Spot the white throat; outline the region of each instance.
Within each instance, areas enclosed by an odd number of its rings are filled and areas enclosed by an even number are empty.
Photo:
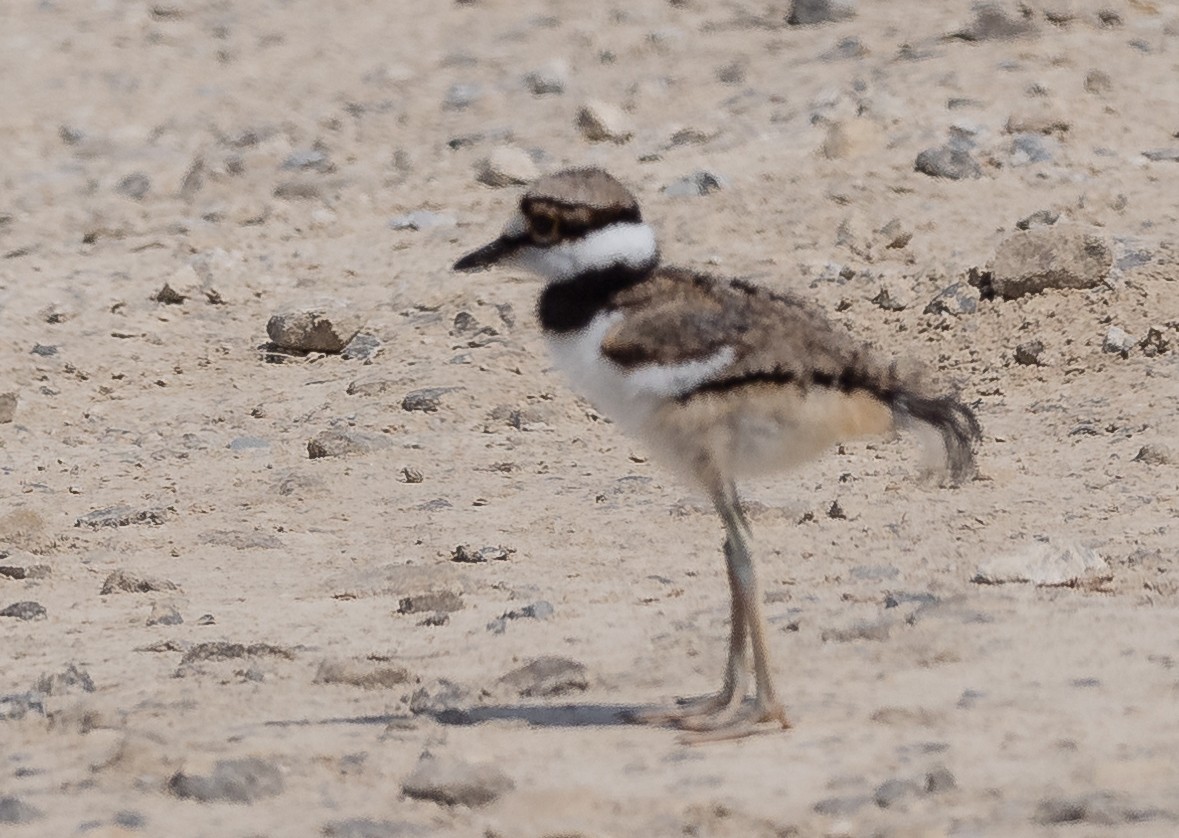
[[[613,223],[577,239],[546,247],[522,246],[512,260],[512,264],[530,271],[551,282],[566,280],[584,273],[619,266],[635,268],[654,266],[659,256],[653,229],[643,222]]]

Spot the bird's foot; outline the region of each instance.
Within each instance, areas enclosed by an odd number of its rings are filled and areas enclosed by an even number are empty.
[[[696,744],[737,739],[792,727],[781,704],[775,700],[757,699],[748,704],[739,704],[725,708],[712,714],[686,719],[679,722],[679,726],[688,732],[681,737],[680,741],[685,744]]]
[[[735,690],[723,690],[718,693],[690,698],[678,698],[672,707],[659,707],[631,710],[626,715],[626,720],[632,723],[654,725],[674,725],[687,728],[693,721],[712,718],[740,704],[741,700]]]

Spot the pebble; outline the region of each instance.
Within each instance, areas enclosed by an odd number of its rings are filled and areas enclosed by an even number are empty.
[[[1026,230],[1038,227],[1050,226],[1056,223],[1060,217],[1059,211],[1045,209],[1034,212],[1016,222],[1015,227],[1020,230]]]
[[[918,154],[915,163],[915,170],[926,175],[954,180],[982,177],[981,167],[968,151],[947,145],[924,150]]]
[[[1098,581],[1111,577],[1107,561],[1095,551],[1081,544],[1066,540],[1048,540],[1036,542],[1010,552],[1000,554],[984,561],[977,568],[971,580],[979,584],[1030,583],[1040,586],[1066,586]]]
[[[115,187],[117,193],[137,201],[142,199],[151,190],[151,180],[147,175],[141,172],[136,172],[123,177]]]
[[[956,317],[976,313],[981,296],[979,289],[965,282],[958,282],[944,288],[924,307],[923,314],[945,314]]]
[[[1038,108],[1011,114],[1005,125],[1005,130],[1008,134],[1019,135],[1057,135],[1067,133],[1070,129],[1071,125],[1066,116],[1050,108]]]
[[[25,621],[43,619],[47,618],[47,612],[44,606],[37,602],[33,601],[20,601],[9,605],[0,610],[0,617],[9,617]]]
[[[234,643],[223,641],[212,641],[195,644],[184,653],[180,662],[183,665],[201,662],[214,662],[251,657],[275,657],[293,661],[295,655],[288,649],[264,643],[248,644]],[[199,619],[197,624],[202,624]]]
[[[366,317],[360,310],[338,305],[329,307],[287,311],[273,315],[267,323],[267,334],[274,345],[280,348],[300,352],[310,352],[339,353],[359,332],[365,323]]]
[[[514,549],[497,546],[487,546],[477,549],[473,549],[467,545],[457,545],[452,552],[451,560],[460,563],[484,563],[490,561],[507,560]]]
[[[1124,358],[1128,358],[1130,351],[1135,347],[1135,340],[1119,326],[1110,326],[1104,337],[1102,347],[1103,352],[1110,354],[1117,354]]]
[[[168,782],[168,789],[178,797],[205,802],[215,802],[222,801],[245,804],[249,804],[261,799],[277,796],[284,790],[284,781],[280,769],[271,762],[257,757],[218,761],[210,775],[189,774],[179,770]]]
[[[1096,95],[1102,95],[1110,92],[1113,87],[1113,82],[1109,74],[1101,70],[1094,69],[1089,71],[1086,75],[1084,81],[1084,88],[1088,93]]]
[[[457,387],[432,387],[415,390],[406,394],[402,400],[401,405],[402,409],[409,412],[425,412],[430,413],[437,412],[441,406],[442,397],[461,388]]]
[[[534,660],[506,674],[498,682],[519,697],[548,697],[587,689],[588,683],[585,665],[567,658],[556,656],[545,656]]]
[[[628,116],[622,109],[612,104],[596,100],[589,100],[579,108],[576,120],[577,127],[585,138],[591,141],[611,141],[617,143],[625,143],[633,137],[634,129]]]
[[[439,679],[416,690],[410,698],[409,707],[410,712],[416,715],[426,715],[431,716],[444,723],[464,724],[470,722],[470,715],[463,706],[471,701],[471,697],[468,690],[461,686],[445,679]]]
[[[168,604],[153,603],[151,611],[146,621],[146,626],[161,625],[179,625],[183,623],[183,618],[179,611],[173,606]]]
[[[358,333],[344,348],[340,354],[342,359],[366,362],[374,358],[380,351],[382,347],[382,341],[372,334]]]
[[[937,766],[925,774],[923,787],[926,794],[939,794],[957,789],[958,787],[955,775],[947,768],[943,766]]]
[[[107,576],[100,591],[101,595],[106,595],[118,593],[143,593],[173,590],[178,590],[179,586],[170,580],[153,577],[141,577],[119,569],[112,572]]]
[[[919,786],[914,781],[897,779],[890,779],[880,784],[873,792],[873,801],[881,808],[889,808],[900,802],[907,797],[915,796],[920,790]]]
[[[872,798],[867,795],[847,795],[822,799],[812,806],[816,813],[829,816],[845,816],[853,814],[872,802]]]
[[[427,835],[428,830],[405,821],[375,820],[368,818],[350,818],[327,822],[320,831],[325,838],[412,838],[412,836]]]
[[[32,564],[24,566],[0,565],[0,577],[17,580],[30,579],[39,579],[48,578],[51,574],[51,567],[46,564]],[[9,554],[2,554],[0,558],[7,558]]]
[[[470,763],[455,757],[444,756],[436,757],[427,752],[422,755],[417,765],[402,784],[402,791],[406,796],[416,799],[430,800],[447,805],[458,805],[477,807],[488,804],[515,788],[515,783],[495,765],[484,763]]]
[[[1170,339],[1165,334],[1163,328],[1156,326],[1149,326],[1146,334],[1138,344],[1146,357],[1152,357],[1169,352],[1171,347]]]
[[[1149,150],[1142,152],[1143,156],[1147,159],[1154,162],[1179,162],[1179,148],[1170,148],[1168,149],[1159,149]]]
[[[335,168],[324,151],[316,149],[302,149],[293,152],[287,156],[281,165],[282,170],[312,170],[323,173],[331,172]]]
[[[476,165],[476,179],[481,183],[496,188],[528,184],[540,177],[540,171],[530,155],[522,149],[511,146],[499,146]]]
[[[393,444],[385,435],[352,430],[329,429],[319,433],[307,443],[308,458],[313,459],[373,453],[389,447]]]
[[[42,817],[44,813],[23,801],[18,797],[11,795],[0,796],[0,824],[23,824],[32,822]]]
[[[569,64],[562,59],[556,59],[524,75],[523,83],[532,94],[537,96],[559,94],[564,93],[569,75]]]
[[[45,710],[43,703],[44,695],[34,690],[23,693],[2,695],[0,699],[0,720],[16,720],[23,719],[30,712],[44,716]]]
[[[388,222],[389,228],[393,230],[406,230],[421,231],[435,229],[444,229],[453,227],[457,225],[457,220],[454,214],[427,210],[416,210],[406,214],[395,217]]]
[[[724,177],[704,170],[697,170],[691,174],[673,182],[663,189],[664,194],[670,197],[694,197],[706,195],[720,190],[727,187],[728,183]]]
[[[792,26],[806,26],[839,21],[854,17],[856,12],[854,3],[849,0],[793,0],[787,19],[787,23]]]
[[[1140,823],[1168,815],[1159,809],[1129,806],[1117,795],[1104,790],[1077,797],[1051,797],[1040,800],[1032,820],[1041,825],[1076,823],[1087,823],[1105,826],[1111,826],[1121,823]]]
[[[1004,40],[1027,36],[1035,33],[1035,27],[1031,22],[1021,17],[1010,15],[1001,7],[993,3],[984,3],[976,6],[974,19],[964,28],[952,34],[953,37],[969,41]]]
[[[161,525],[165,522],[169,511],[163,508],[137,509],[122,505],[98,509],[79,517],[75,521],[74,526],[93,529],[114,528],[140,524]]]
[[[1045,349],[1044,343],[1039,340],[1033,340],[1018,344],[1014,351],[1014,359],[1017,364],[1031,366],[1044,366],[1043,354]]]
[[[518,609],[514,609],[504,613],[500,618],[489,623],[486,628],[496,634],[505,632],[507,621],[521,619],[537,619],[544,620],[551,616],[554,612],[553,606],[546,601],[541,600]]]
[[[882,309],[888,311],[902,311],[911,306],[915,300],[912,289],[904,286],[894,285],[892,286],[882,286],[874,297],[870,301]]]
[[[1179,457],[1171,447],[1160,443],[1152,443],[1141,446],[1132,461],[1141,462],[1148,465],[1170,465],[1179,463]]]
[[[17,393],[11,392],[0,393],[0,424],[10,423],[14,420],[18,401]]]
[[[884,131],[876,121],[868,118],[856,118],[845,120],[834,120],[828,124],[824,138],[819,148],[819,153],[827,159],[844,159],[855,158],[883,147],[886,140]]]
[[[228,443],[227,448],[232,451],[238,452],[254,450],[263,450],[269,448],[271,444],[265,438],[253,436],[241,436],[235,438]]]
[[[1059,224],[1051,227],[1018,231],[1001,242],[985,271],[974,277],[983,295],[1012,299],[1050,289],[1080,289],[1096,287],[1107,278],[1113,261],[1112,250],[1102,238],[1074,225]]]
[[[94,692],[96,688],[91,677],[86,670],[79,668],[76,664],[70,663],[60,672],[42,674],[33,687],[34,691],[43,695],[52,696],[66,695],[79,690],[88,693]]]
[[[427,612],[454,612],[462,609],[464,605],[460,592],[447,590],[441,590],[407,596],[400,599],[397,614],[413,614]]]
[[[317,684],[341,684],[367,689],[387,689],[404,684],[410,680],[410,673],[404,668],[384,661],[367,658],[342,658],[325,660],[320,663],[313,682]]]
[[[1012,137],[1009,149],[1009,163],[1014,167],[1018,167],[1053,161],[1055,154],[1055,141],[1036,133],[1018,133]]]

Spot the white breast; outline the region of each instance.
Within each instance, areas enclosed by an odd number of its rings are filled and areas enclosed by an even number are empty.
[[[624,315],[615,311],[599,314],[584,329],[564,335],[548,336],[548,345],[556,366],[568,376],[575,390],[590,401],[599,411],[632,433],[640,431],[653,410],[663,402],[689,392],[701,383],[712,378],[732,362],[734,353],[731,347],[725,347],[707,358],[674,365],[649,364],[627,369],[603,356],[601,350],[602,341],[611,329]]]

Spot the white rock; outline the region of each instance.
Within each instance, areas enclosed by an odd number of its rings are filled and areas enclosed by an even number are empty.
[[[590,100],[583,104],[577,114],[577,126],[585,137],[592,141],[602,141],[607,140],[623,144],[633,136],[634,130],[629,118],[621,108],[611,104],[595,100]]]
[[[1016,551],[996,556],[979,565],[972,581],[985,584],[999,584],[1011,582],[1028,582],[1041,586],[1062,586],[1109,578],[1110,574],[1106,560],[1095,551],[1076,542],[1064,540],[1050,540],[1030,544]]]
[[[1135,345],[1135,341],[1131,336],[1118,326],[1110,326],[1104,338],[1103,345],[1103,351],[1112,354],[1119,354],[1124,357],[1128,355]]]
[[[478,164],[477,178],[480,182],[493,187],[503,187],[530,183],[539,176],[539,170],[528,153],[519,148],[508,146],[500,146],[493,150],[489,156]]]
[[[560,94],[564,92],[569,74],[569,64],[562,59],[556,59],[526,74],[524,78],[524,85],[535,95]]]

